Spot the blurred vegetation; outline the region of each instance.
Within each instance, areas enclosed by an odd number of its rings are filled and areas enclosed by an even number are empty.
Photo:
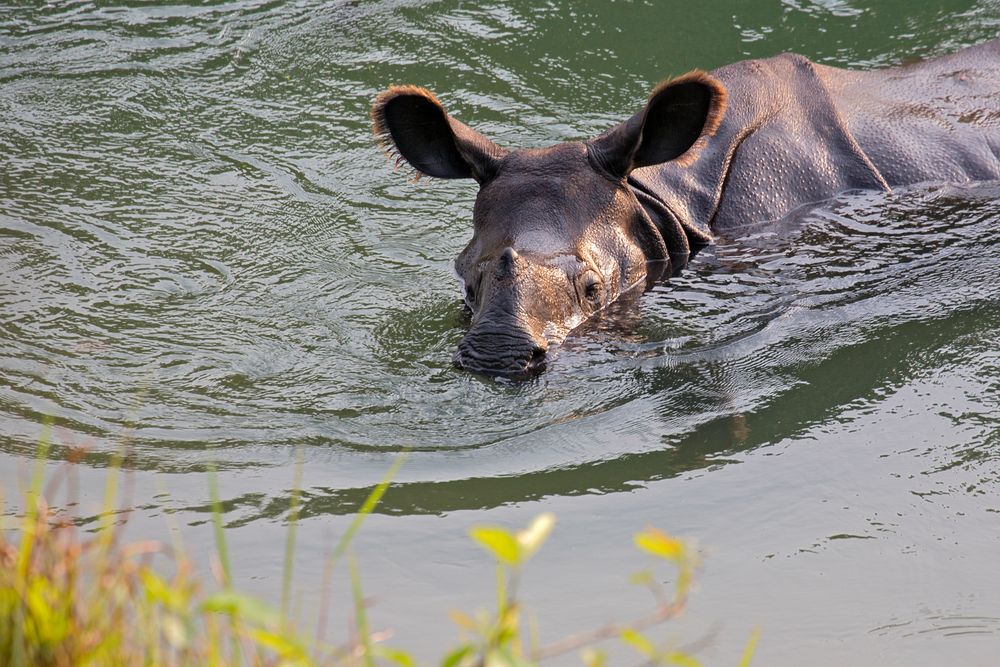
[[[417,667],[412,654],[386,645],[370,629],[356,562],[349,552],[350,540],[387,490],[404,457],[400,456],[370,495],[326,560],[320,616],[311,628],[289,612],[299,495],[292,495],[280,609],[234,590],[214,474],[209,474],[216,538],[215,581],[200,578],[186,554],[176,526],[169,525],[170,541],[124,541],[121,534],[129,512],[117,506],[122,472],[119,465],[109,470],[103,508],[96,528],[82,529],[77,518],[49,503],[59,485],[75,488],[68,461],[44,487],[48,446],[43,440],[21,514],[14,521],[0,511],[0,665],[15,667],[137,666],[305,666],[372,667],[376,664]],[[546,645],[538,644],[537,628],[524,626],[525,611],[516,597],[523,568],[553,530],[555,516],[543,512],[524,529],[515,532],[499,526],[478,526],[469,535],[496,560],[496,610],[450,614],[461,634],[460,643],[441,658],[440,667],[527,667],[556,656],[578,651],[586,667],[602,667],[607,655],[599,646],[609,640],[621,641],[638,651],[643,663],[691,666],[702,664],[683,648],[659,644],[648,630],[677,616],[683,611],[698,562],[697,553],[685,542],[650,527],[635,536],[635,545],[658,562],[669,564],[675,572],[673,589],[665,588],[651,568],[634,574],[632,582],[649,588],[655,601],[653,610],[625,624],[605,626]],[[333,569],[346,554],[353,601],[354,633],[338,644],[325,640]],[[739,663],[748,666],[758,638],[753,634]],[[296,489],[301,481],[301,463],[296,469]]]

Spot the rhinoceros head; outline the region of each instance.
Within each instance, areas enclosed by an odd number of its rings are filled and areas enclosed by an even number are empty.
[[[455,270],[464,283],[465,300],[472,313],[471,326],[453,359],[460,367],[493,375],[526,376],[543,368],[549,344],[560,342],[572,329],[647,278],[647,266],[663,267],[669,260],[671,248],[626,181],[632,170],[671,161],[693,162],[700,142],[714,133],[725,110],[725,89],[714,79],[699,71],[658,85],[642,111],[591,141],[562,143],[547,148],[507,151],[451,116],[428,90],[411,86],[393,87],[376,97],[372,112],[374,132],[388,152],[396,152],[420,173],[439,178],[472,178],[481,186],[474,206],[472,239],[455,261]]]

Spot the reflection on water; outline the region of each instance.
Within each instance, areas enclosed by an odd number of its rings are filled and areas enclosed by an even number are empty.
[[[935,558],[943,513],[962,508],[947,538],[984,571],[996,544],[981,542],[999,506],[1000,399],[1000,184],[926,185],[890,194],[856,193],[706,248],[683,273],[611,308],[556,349],[549,371],[529,383],[495,382],[455,370],[450,357],[467,324],[450,264],[469,237],[473,187],[462,182],[411,182],[389,169],[370,138],[367,109],[374,94],[394,82],[432,87],[455,115],[507,146],[533,146],[592,136],[632,113],[654,83],[672,74],[792,49],[834,66],[878,66],[939,54],[997,35],[1000,19],[996,3],[871,1],[752,3],[535,3],[510,0],[485,9],[458,2],[263,2],[235,0],[201,4],[42,3],[0,11],[0,487],[14,488],[48,414],[54,421],[55,460],[86,444],[85,468],[105,468],[124,439],[139,478],[165,477],[173,497],[138,486],[141,519],[172,511],[194,525],[207,509],[203,472],[211,461],[220,466],[229,522],[244,529],[264,579],[280,571],[269,530],[285,518],[295,450],[306,460],[303,549],[320,549],[309,524],[354,512],[397,452],[409,447],[411,457],[379,510],[397,522],[379,538],[406,535],[410,559],[433,561],[442,532],[461,536],[464,517],[552,505],[601,534],[614,535],[624,515],[659,524],[660,508],[685,507],[666,527],[704,535],[726,549],[771,563],[819,558],[835,574],[839,555],[865,549],[862,567],[899,569],[909,557]],[[995,627],[994,616],[964,617],[940,590],[925,614],[873,604],[879,615],[858,632],[891,639],[954,627]],[[716,571],[724,609],[773,590],[739,588],[748,578],[742,562]],[[848,522],[823,513],[835,503],[860,513]],[[791,629],[789,647],[817,635]],[[856,469],[838,453],[865,461]]]

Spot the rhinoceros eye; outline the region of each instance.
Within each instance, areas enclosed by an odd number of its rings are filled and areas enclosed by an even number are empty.
[[[584,280],[584,293],[585,297],[589,302],[594,303],[599,302],[601,294],[601,283],[597,276],[590,274]]]
[[[482,281],[482,275],[480,274],[475,280],[475,282],[466,282],[466,299],[469,304],[472,305],[476,304],[478,293],[478,288]]]

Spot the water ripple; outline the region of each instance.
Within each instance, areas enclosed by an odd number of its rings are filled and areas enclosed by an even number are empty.
[[[412,81],[432,86],[455,113],[507,145],[532,145],[588,136],[624,116],[657,78],[712,61],[681,37],[661,63],[636,50],[600,46],[617,34],[603,7],[504,4],[482,11],[419,2],[335,3],[236,1],[152,6],[43,5],[10,11],[0,22],[0,142],[7,154],[0,190],[0,336],[0,413],[8,449],[30,447],[41,415],[52,414],[61,428],[96,438],[98,449],[110,450],[127,424],[148,467],[170,469],[177,452],[308,445],[313,457],[415,448],[426,458],[427,474],[444,457],[464,450],[493,451],[501,475],[536,466],[569,465],[655,450],[721,424],[738,444],[742,412],[764,411],[808,387],[833,359],[870,358],[885,341],[907,341],[907,326],[945,329],[890,358],[855,397],[875,396],[941,355],[948,328],[966,332],[966,313],[986,317],[974,331],[992,332],[998,260],[997,186],[930,186],[890,195],[854,193],[784,223],[721,242],[701,253],[684,274],[614,307],[556,349],[551,370],[533,382],[512,384],[476,378],[451,368],[451,353],[467,324],[449,265],[467,239],[473,188],[461,182],[408,182],[391,174],[371,143],[366,112],[373,93],[392,82]],[[783,10],[832,29],[858,17],[837,4],[788,3]],[[566,28],[593,44],[539,42]],[[622,8],[641,27],[647,6]],[[972,23],[985,30],[992,20],[987,11]]]

